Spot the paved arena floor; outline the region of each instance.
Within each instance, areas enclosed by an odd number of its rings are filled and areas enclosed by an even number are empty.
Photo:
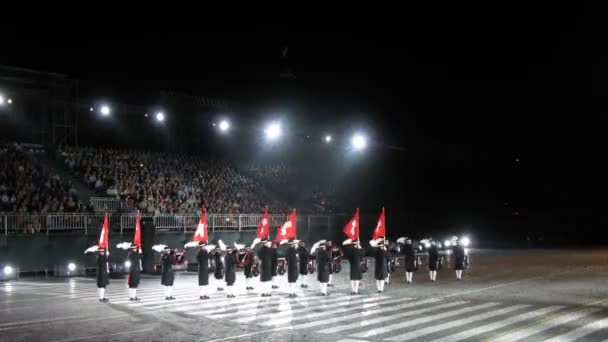
[[[237,298],[227,299],[224,294],[214,291],[209,301],[198,300],[197,278],[195,274],[178,273],[173,293],[175,300],[165,302],[159,277],[144,276],[138,294],[141,302],[129,302],[125,279],[112,279],[107,291],[108,303],[98,303],[94,279],[88,278],[54,279],[26,279],[0,283],[0,341],[259,341],[333,341],[337,342],[400,341],[608,341],[608,250],[593,250],[508,251],[478,250],[471,253],[472,265],[462,281],[456,281],[451,269],[439,271],[437,283],[431,283],[423,269],[414,274],[414,284],[405,285],[403,270],[394,273],[384,295],[376,293],[372,269],[365,274],[360,296],[349,296],[348,269],[334,276],[335,287],[330,288],[330,297],[318,296],[316,279],[309,275],[310,288],[295,299],[286,296],[286,275],[280,278],[280,288],[269,298],[261,298],[256,291],[245,292],[242,273],[237,274]]]

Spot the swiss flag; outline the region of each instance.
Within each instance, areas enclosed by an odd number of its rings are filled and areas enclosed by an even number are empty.
[[[385,208],[383,207],[375,229],[374,228],[373,238],[374,240],[381,237],[384,238],[386,234],[385,217]]]
[[[105,216],[99,241],[98,243],[98,247],[102,249],[108,248],[108,244],[109,224],[108,216],[106,213]]]
[[[357,208],[355,213],[354,215],[344,228],[343,231],[347,236],[350,239],[354,241],[359,240],[359,208]]]
[[[270,232],[270,221],[269,217],[268,208],[266,208],[264,212],[261,220],[259,225],[257,229],[257,234],[258,238],[263,239],[268,237]]]
[[[278,230],[277,235],[274,241],[277,242],[281,240],[286,239],[296,238],[297,234],[296,219],[296,210],[294,209],[290,215],[288,219]]]
[[[205,208],[203,208],[203,212],[193,238],[193,241],[202,242],[206,242],[208,239],[208,223],[207,212]]]
[[[136,219],[135,229],[135,233],[134,240],[133,244],[139,248],[140,250],[141,248],[141,223],[140,212],[138,211]]]

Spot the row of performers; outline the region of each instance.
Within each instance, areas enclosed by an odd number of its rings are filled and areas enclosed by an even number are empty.
[[[359,294],[360,281],[367,270],[365,252],[359,241],[345,240],[343,250],[328,241],[322,240],[314,244],[309,252],[303,241],[293,240],[280,242],[288,245],[284,260],[279,257],[276,242],[256,239],[251,247],[237,246],[233,248],[219,241],[219,246],[199,242],[196,258],[198,263],[198,282],[201,300],[209,299],[210,274],[218,281],[225,281],[227,298],[235,298],[233,288],[236,281],[236,269],[239,265],[244,268],[246,290],[253,290],[252,278],[259,276],[261,297],[270,297],[273,289],[280,288],[275,281],[283,269],[287,274],[289,297],[297,297],[298,281],[301,288],[307,288],[306,277],[316,272],[321,296],[329,296],[328,287],[332,286],[332,275],[340,271],[343,256],[349,261],[351,294]],[[404,256],[404,263],[407,283],[411,283],[413,274],[417,270],[420,263],[410,239],[398,239],[403,248],[389,248],[389,243],[381,238],[370,242],[371,249],[368,253],[375,261],[374,276],[378,293],[382,293],[397,265],[395,253],[400,251]],[[164,288],[165,300],[173,300],[172,289],[174,282],[174,266],[176,262],[176,250],[163,246],[161,253],[161,284]],[[128,255],[128,259],[131,265],[128,277],[129,296],[131,301],[141,300],[136,295],[136,290],[140,282],[141,260],[137,246],[132,246]],[[107,256],[104,249],[99,249],[97,261],[97,284],[100,301],[105,302],[105,287],[109,285]],[[428,266],[430,279],[434,282],[442,261],[437,245],[432,241],[428,251],[429,259]],[[457,279],[462,279],[462,272],[466,268],[467,260],[465,250],[460,242],[453,247],[454,266]],[[218,286],[217,291],[224,291],[224,287]]]

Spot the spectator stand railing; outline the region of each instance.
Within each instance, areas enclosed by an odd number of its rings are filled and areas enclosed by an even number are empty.
[[[0,215],[0,232],[5,235],[50,234],[54,232],[81,232],[85,234],[97,234],[101,228],[104,218],[104,213],[88,214],[71,214],[59,213],[34,215],[36,214],[12,214]],[[257,228],[261,220],[262,214],[209,214],[208,219],[209,231],[251,231]],[[174,231],[191,232],[195,231],[200,219],[200,215],[170,214],[141,214],[142,224],[144,220],[152,220],[157,231]],[[110,230],[115,231],[131,231],[135,230],[136,214],[109,214]],[[332,222],[332,215],[303,215],[298,217],[298,225],[310,227],[315,226],[323,226],[330,227]],[[272,229],[279,227],[287,220],[288,215],[278,214],[280,215],[270,215],[270,225]]]
[[[121,204],[122,202],[120,198],[112,197],[90,197],[90,203],[93,208],[95,212],[117,212],[121,209],[122,205]]]

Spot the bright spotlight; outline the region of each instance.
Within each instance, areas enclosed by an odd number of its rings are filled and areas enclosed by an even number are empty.
[[[165,116],[164,113],[160,112],[159,111],[156,115],[156,120],[159,122],[163,122],[165,120]]]
[[[461,238],[461,242],[464,247],[468,247],[470,244],[470,240],[467,236]]]
[[[362,150],[366,148],[367,144],[367,140],[364,135],[359,134],[357,134],[352,137],[351,142],[352,147],[356,150]]]
[[[128,261],[125,261],[124,265],[126,269],[129,269],[131,266],[131,261],[127,260]]]
[[[111,114],[110,113],[111,111],[109,106],[105,105],[104,105],[100,107],[100,112],[103,116],[107,116]]]
[[[268,125],[264,132],[268,140],[274,140],[280,137],[282,133],[281,130],[281,126],[280,124],[275,122]]]
[[[0,105],[3,105],[5,101],[4,97],[1,95],[0,96]]]
[[[70,263],[67,265],[68,271],[72,272],[76,270],[76,265],[74,263]]]
[[[451,240],[445,240],[444,242],[444,246],[446,247],[450,247],[451,245]]]
[[[222,120],[219,124],[219,128],[221,132],[226,132],[228,131],[230,127],[230,123],[226,120]]]
[[[7,100],[8,104],[12,104],[12,99],[8,98],[10,99]]]
[[[330,143],[332,140],[332,136],[330,135],[326,135],[324,139],[326,143]]]
[[[8,276],[12,274],[14,270],[13,269],[12,267],[7,265],[3,269],[4,275]]]

